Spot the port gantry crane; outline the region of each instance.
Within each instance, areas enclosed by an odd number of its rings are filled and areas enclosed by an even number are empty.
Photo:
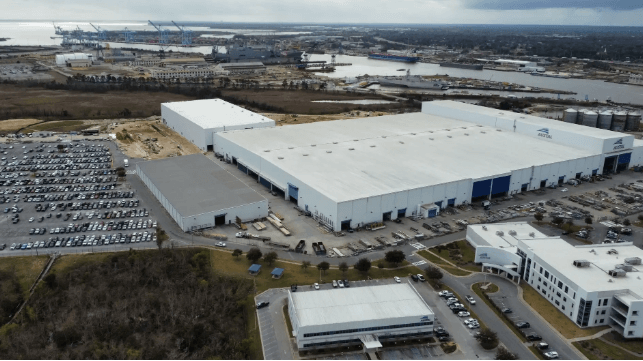
[[[99,41],[106,41],[107,37],[107,35],[106,30],[101,29],[101,28],[96,26],[91,23],[90,24],[97,32],[95,35],[96,39]]]
[[[182,38],[182,45],[184,46],[188,46],[192,44],[192,30],[191,30],[184,26],[182,27],[177,24],[173,21],[171,22],[180,30]]]
[[[137,33],[134,31],[130,30],[126,27],[122,32],[124,36],[124,42],[127,43],[131,43],[133,40],[134,42],[134,35]]]
[[[160,59],[164,59],[165,57],[165,48],[169,46],[169,37],[168,30],[166,29],[161,28],[161,26],[158,26],[149,20],[148,19],[148,23],[154,27],[159,33],[158,43],[159,45],[159,55]]]

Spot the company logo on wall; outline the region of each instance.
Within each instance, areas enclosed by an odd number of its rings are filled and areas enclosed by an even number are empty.
[[[621,138],[615,142],[613,150],[620,149],[624,148],[623,142],[623,138]]]
[[[429,317],[427,316],[423,316],[421,319],[421,321],[429,321]]]
[[[487,253],[481,253],[479,256],[480,259],[490,259],[490,258]]]
[[[538,131],[538,136],[543,137],[548,139],[552,139],[552,137],[553,136],[549,135],[549,129],[547,128],[543,128],[539,130]]]

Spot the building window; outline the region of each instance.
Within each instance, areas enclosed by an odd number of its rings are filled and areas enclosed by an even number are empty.
[[[566,302],[567,301],[565,296],[564,298],[563,296],[563,302]]]
[[[556,299],[555,303],[558,307],[560,304],[561,303],[557,300]]]
[[[598,322],[598,320],[595,320],[595,324],[599,323]]]
[[[540,271],[538,271],[542,274],[543,273],[543,269],[544,268],[540,267]]]
[[[564,289],[565,293],[568,293],[568,286],[565,286],[565,291]]]
[[[538,281],[541,282],[541,277],[540,278],[539,276]]]
[[[630,321],[630,326],[635,326],[636,325],[636,321]]]
[[[543,286],[546,287],[548,286],[548,283],[547,282],[543,282]]]
[[[634,332],[632,331],[628,331],[628,336],[630,336],[634,335]]]
[[[603,323],[604,321],[604,319],[602,319],[601,318],[600,323]]]
[[[565,305],[563,305],[562,308],[562,310],[565,310]]]
[[[604,298],[603,305],[603,306],[607,306],[608,302],[608,301],[607,297],[605,300]]]
[[[563,284],[562,283],[561,281],[558,281],[558,288],[561,289],[562,289]]]
[[[606,310],[602,310],[601,313],[602,315],[606,314]]]
[[[638,311],[634,311],[633,310],[632,315],[638,315]]]
[[[540,290],[540,286],[537,286],[537,289]]]
[[[545,271],[545,277],[548,278],[549,278],[549,272],[547,271]]]
[[[597,315],[599,315],[599,311],[597,309],[596,314]]]
[[[556,293],[558,297],[561,297],[561,293],[559,292]]]

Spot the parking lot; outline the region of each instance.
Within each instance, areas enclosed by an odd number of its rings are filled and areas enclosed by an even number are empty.
[[[46,248],[115,246],[156,241],[156,221],[130,188],[128,184],[120,178],[115,168],[110,143],[106,141],[89,141],[80,139],[75,141],[14,143],[0,144],[0,183],[1,235],[7,242],[5,251],[33,253]]]

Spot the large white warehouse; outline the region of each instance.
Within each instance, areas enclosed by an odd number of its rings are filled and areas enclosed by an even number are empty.
[[[288,309],[293,331],[299,350],[304,350],[361,344],[368,350],[373,350],[382,346],[380,341],[389,341],[431,337],[433,332],[434,313],[413,287],[407,283],[299,292],[288,292]]]
[[[235,223],[237,216],[244,222],[268,216],[268,201],[262,196],[217,164],[202,154],[195,154],[184,156],[137,163],[137,174],[160,202],[184,232],[226,224]]]
[[[275,121],[227,102],[220,99],[201,100],[166,103],[161,104],[161,111],[163,122],[203,150],[213,150],[213,134],[220,131],[271,127],[275,126]]]
[[[561,238],[546,236],[525,222],[468,226],[466,239],[476,248],[475,262],[482,263],[483,268],[497,270],[518,281],[523,280],[536,290],[566,316],[582,328],[609,325],[627,338],[643,338],[643,283],[639,275],[642,270],[643,251],[630,242],[613,244],[598,244],[573,246]]]
[[[222,155],[267,187],[279,192],[335,231],[421,213],[429,217],[438,214],[435,210],[424,214],[426,209],[436,209],[544,187],[578,177],[623,169],[643,163],[643,144],[630,135],[450,101],[425,102],[421,113],[333,121],[272,128],[220,132],[215,134],[215,153]]]

